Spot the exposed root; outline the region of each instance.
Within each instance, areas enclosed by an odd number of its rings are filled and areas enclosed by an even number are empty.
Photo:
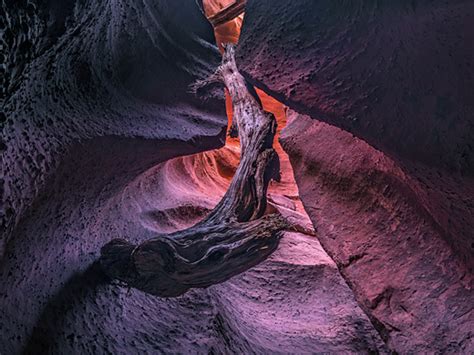
[[[112,240],[101,249],[101,266],[110,277],[123,281],[130,286],[152,294],[164,297],[171,297],[180,295],[193,287],[205,287],[222,282],[246,270],[262,261],[276,249],[283,230],[291,227],[280,214],[264,215],[267,202],[267,191],[270,180],[279,177],[279,159],[273,148],[273,141],[276,130],[276,121],[273,115],[263,111],[260,103],[248,89],[246,81],[238,71],[234,57],[234,46],[226,45],[221,66],[210,78],[196,82],[190,89],[195,92],[205,86],[221,80],[227,88],[232,99],[234,111],[234,124],[239,135],[241,146],[241,161],[227,192],[219,203],[205,219],[189,229],[166,235],[160,235],[137,246],[121,239]]]

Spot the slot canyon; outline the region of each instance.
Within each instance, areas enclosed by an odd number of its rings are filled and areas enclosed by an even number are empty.
[[[0,354],[474,354],[474,0],[362,1],[320,0],[1,0],[2,43],[0,137]]]

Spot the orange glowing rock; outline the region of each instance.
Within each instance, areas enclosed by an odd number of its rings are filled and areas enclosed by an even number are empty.
[[[268,95],[260,89],[256,89],[257,93],[261,100],[264,110],[274,114],[278,124],[274,147],[280,158],[281,181],[277,182],[273,181],[269,187],[269,201],[283,208],[287,209],[288,205],[292,205],[291,210],[298,211],[306,216],[306,214],[299,198],[299,192],[294,177],[292,168],[288,156],[283,150],[278,140],[282,129],[286,126],[287,121],[286,108],[283,104]],[[207,177],[217,174],[219,180],[223,178],[230,182],[232,178],[233,172],[239,161],[235,159],[240,146],[238,138],[227,137],[225,146],[220,150],[204,153],[207,157],[216,162],[222,161],[226,163],[218,164],[228,168],[215,170],[211,166],[203,169],[210,169],[214,171],[208,171]],[[241,28],[244,18],[244,13],[231,20],[214,28],[214,32],[219,49],[223,52],[222,43],[237,43],[240,35]],[[234,0],[204,0],[203,5],[206,16],[211,17],[234,2]],[[226,109],[229,128],[232,121],[232,104],[228,94],[226,91]],[[214,190],[217,195],[225,193],[225,189]],[[236,165],[233,170],[229,168],[229,161]],[[281,201],[286,198],[286,202]]]

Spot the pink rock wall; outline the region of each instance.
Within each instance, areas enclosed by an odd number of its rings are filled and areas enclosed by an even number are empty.
[[[397,161],[405,172],[419,182],[418,199],[443,231],[442,235],[470,267],[474,267],[474,59],[474,3],[467,1],[428,1],[404,2],[307,0],[295,2],[280,0],[270,2],[249,0],[238,49],[240,68],[256,86],[260,87],[294,110],[349,131]]]
[[[285,129],[282,143],[292,162],[302,200],[318,232],[322,245],[334,259],[363,307],[391,349],[400,352],[471,352],[473,328],[474,206],[474,105],[474,47],[469,44],[473,41],[474,3],[466,1],[379,2],[375,1],[274,1],[270,2],[250,0],[247,5],[238,51],[238,65],[251,82],[301,114]]]
[[[204,216],[223,194],[236,162],[236,151],[220,151],[180,157],[222,146],[226,122],[222,91],[204,102],[187,93],[189,83],[212,72],[220,59],[211,28],[195,1],[47,1],[43,3],[1,0],[7,26],[3,42],[7,66],[1,91],[6,93],[0,147],[2,162],[0,208],[0,352],[10,353],[309,353],[388,353],[473,353],[473,332],[473,120],[473,2],[466,1],[380,2],[249,0],[239,47],[239,64],[251,81],[294,109],[311,117],[294,113],[281,141],[289,154],[304,206],[318,230],[317,237],[291,232],[285,235],[278,250],[265,262],[226,283],[171,299],[159,299],[109,282],[94,262],[103,243],[120,236],[135,242],[189,226]],[[308,220],[297,202],[292,178],[270,188],[270,210],[279,210],[308,229]]]
[[[342,274],[353,290],[359,303],[370,317],[391,350],[401,353],[417,352],[468,353],[474,348],[473,336],[474,324],[474,279],[472,274],[459,256],[442,237],[442,231],[429,213],[420,205],[416,190],[412,189],[413,182],[392,160],[366,143],[337,128],[292,112],[290,116],[292,121],[283,132],[281,140],[284,148],[289,154],[303,203],[318,232],[318,237],[322,245],[337,264]]]

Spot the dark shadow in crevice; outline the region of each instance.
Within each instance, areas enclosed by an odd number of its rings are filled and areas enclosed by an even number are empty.
[[[85,271],[73,275],[55,295],[49,300],[38,319],[31,335],[22,353],[26,355],[34,355],[51,353],[52,348],[57,341],[57,336],[70,310],[74,305],[82,303],[88,298],[93,297],[101,286],[108,284],[110,280],[103,272],[98,261],[94,261]]]

